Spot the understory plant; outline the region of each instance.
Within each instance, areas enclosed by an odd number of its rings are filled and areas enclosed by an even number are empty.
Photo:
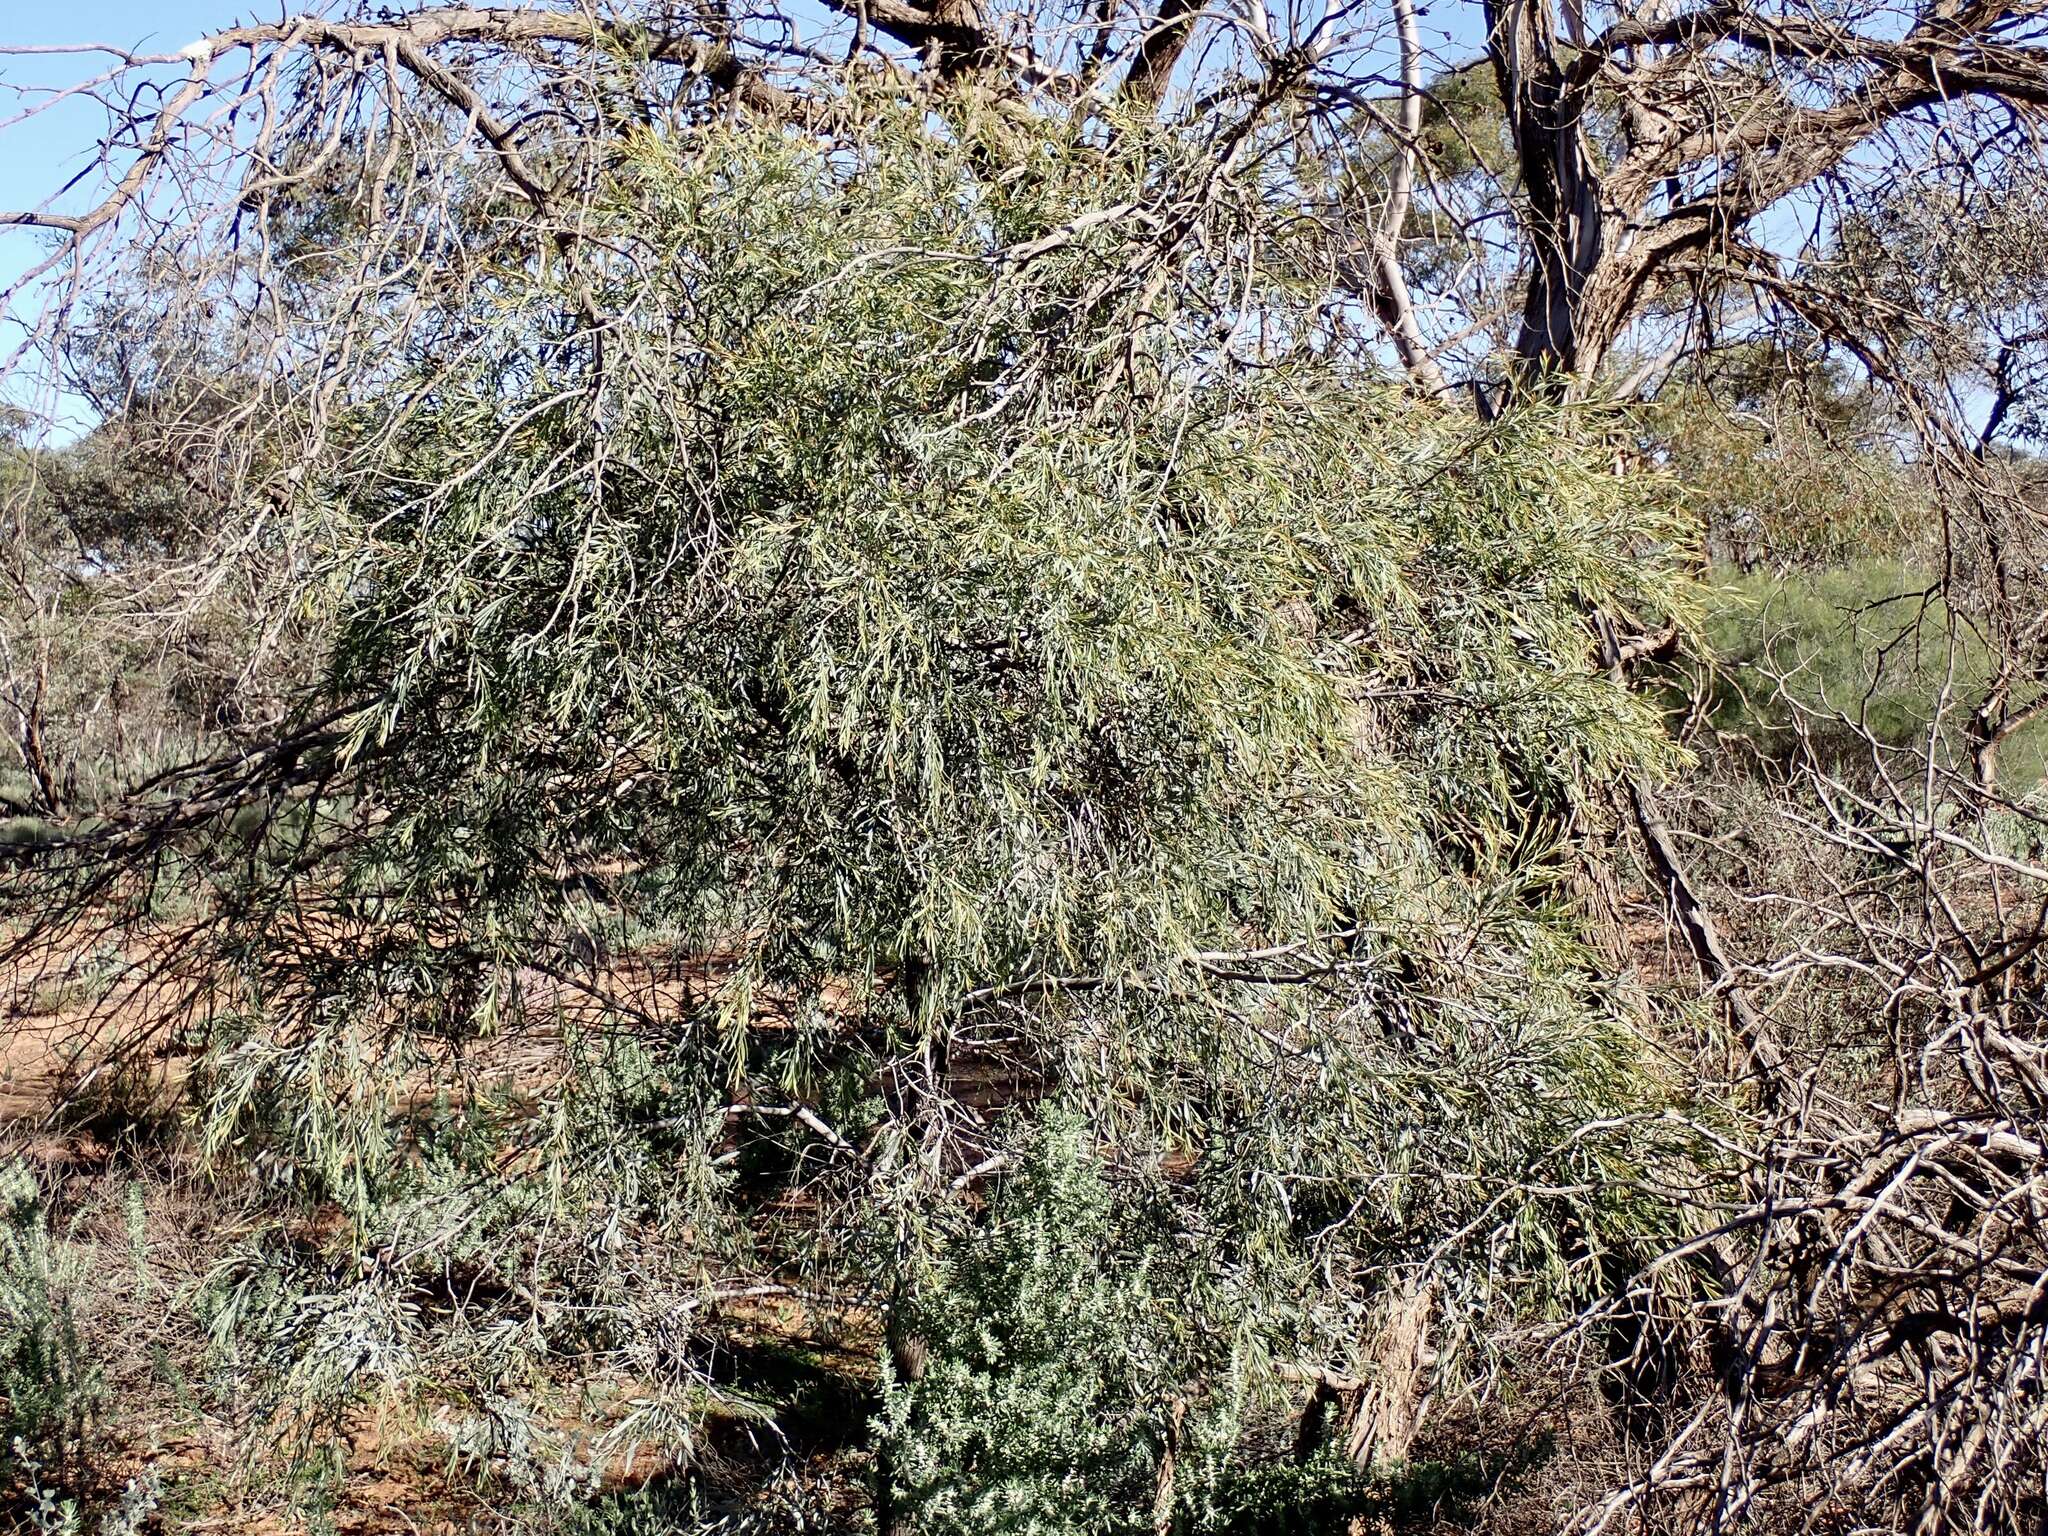
[[[19,1159],[0,1165],[0,1403],[0,1473],[17,1494],[25,1491],[38,1506],[74,1493],[89,1474],[91,1439],[107,1400],[103,1375],[93,1353],[79,1299],[88,1280],[82,1260],[50,1228],[42,1190],[32,1170]]]
[[[1021,1168],[999,1187],[987,1214],[942,1248],[934,1271],[897,1324],[898,1335],[916,1340],[911,1375],[884,1358],[878,1435],[894,1486],[889,1490],[913,1530],[930,1533],[1011,1532],[1032,1536],[1151,1531],[1158,1513],[1172,1514],[1176,1489],[1158,1473],[1165,1454],[1195,1462],[1233,1430],[1232,1361],[1213,1347],[1219,1335],[1188,1314],[1174,1237],[1132,1192],[1114,1189],[1082,1123],[1068,1112],[1047,1114],[1021,1149]]]

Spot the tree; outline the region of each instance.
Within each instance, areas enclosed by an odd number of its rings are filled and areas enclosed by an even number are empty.
[[[982,7],[903,4],[830,7],[852,23],[845,69],[969,99],[1005,118],[1089,116],[1107,98],[1134,112],[1209,122],[1225,143],[1256,121],[1289,118],[1283,174],[1367,255],[1346,268],[1403,363],[1431,388],[1458,369],[1485,379],[1500,363],[1450,339],[1503,337],[1491,322],[1520,311],[1509,345],[1517,370],[1590,382],[1620,340],[1644,326],[1693,338],[1732,289],[1816,318],[1803,290],[1828,270],[1829,234],[1852,227],[1865,189],[1932,189],[1956,162],[1945,155],[1912,174],[1924,142],[1963,143],[1984,165],[1987,186],[2024,171],[2032,152],[2023,123],[2048,92],[2038,11],[2019,4],[1872,9],[1852,25],[1797,4],[1596,10],[1535,0],[1485,7],[1431,40],[1407,0],[1286,30],[1278,17],[1170,2],[1156,14],[1027,15],[1022,32]],[[432,166],[407,162],[449,132],[484,149],[504,191],[571,229],[582,171],[554,154],[565,143],[598,144],[630,100],[659,115],[724,99],[771,117],[810,121],[834,109],[823,47],[782,45],[779,21],[752,28],[707,14],[453,7],[382,20],[295,20],[234,28],[155,59],[111,48],[115,78],[168,65],[186,74],[130,137],[109,140],[106,190],[78,212],[23,210],[9,219],[63,232],[68,250],[150,217],[147,196],[167,159],[193,163],[198,132],[215,171],[239,178],[247,147],[266,163],[247,185],[250,209],[270,208],[354,158],[381,178],[429,188]],[[1448,157],[1440,125],[1474,79],[1473,60],[1458,59],[1432,84],[1431,59],[1459,36],[1478,39],[1498,95]],[[1464,243],[1478,286],[1456,279],[1417,296],[1410,254],[1445,235]],[[245,147],[232,127],[195,127],[195,110],[214,100],[272,104]],[[520,123],[497,93],[525,78],[511,61],[540,70],[552,113]],[[1380,178],[1330,177],[1373,144],[1387,147]],[[356,135],[376,134],[388,156],[335,156]],[[1505,127],[1513,158],[1482,152],[1492,122]],[[404,202],[349,171],[373,208]],[[1509,227],[1504,251],[1473,222],[1503,215]],[[625,65],[596,90],[583,77],[602,59]],[[412,104],[373,129],[396,90]],[[256,67],[228,77],[224,62],[246,54]],[[1392,98],[1370,92],[1381,77],[1395,82]]]
[[[310,1307],[253,1263],[222,1306],[222,1336],[264,1338],[284,1389],[347,1395],[373,1363],[403,1383],[430,1357],[481,1400],[567,1337],[539,1320],[503,1358],[455,1358],[414,1300],[422,1263],[604,1296],[589,1335],[669,1393],[619,1429],[685,1439],[703,1391],[693,1320],[732,1291],[826,1277],[908,1317],[940,1238],[1008,1166],[1000,1109],[1056,1093],[1082,1106],[1108,1160],[1165,1171],[1186,1232],[1224,1232],[1213,1273],[1260,1278],[1227,1308],[1247,1371],[1347,1398],[1359,1458],[1407,1451],[1424,1401],[1542,1312],[1571,1316],[1629,1383],[1662,1382],[1639,1475],[1585,1505],[1589,1528],[1652,1510],[1725,1525],[1781,1484],[1819,1522],[1835,1492],[1937,1527],[1964,1489],[1979,1520],[2027,1521],[2028,1362],[2045,1322],[2006,1285],[2035,1255],[2032,1222],[1991,1220],[2039,1192],[2034,814],[2000,788],[1996,751],[2042,709],[2028,486],[1997,451],[2037,413],[2024,239],[1941,265],[1874,260],[1953,208],[1959,159],[2024,185],[2044,78],[2040,12],[2023,4],[1826,14],[1802,4],[1586,12],[1515,0],[1433,39],[1406,0],[1311,19],[1186,5],[1019,13],[868,0],[822,41],[787,16],[521,5],[251,23],[155,58],[110,50],[111,131],[81,204],[13,216],[56,239],[12,296],[37,304],[20,359],[83,390],[195,486],[232,541],[287,575],[323,670],[284,721],[142,784],[14,872],[24,957],[62,949],[73,919],[176,941],[175,994],[207,1016],[210,1144],[256,1150],[284,1186],[341,1208],[360,1281]],[[1585,397],[1716,393],[1746,355],[1765,416],[1820,378],[1770,450],[1826,464],[1852,402],[1856,451],[1937,514],[1946,667],[1927,731],[1903,743],[1846,719],[1849,754],[1795,754],[1770,810],[1828,852],[1802,883],[1761,893],[1842,943],[1753,923],[1738,884],[1715,889],[1714,806],[1665,806],[1655,775],[1675,760],[1632,676],[1688,643],[1693,536],[1645,459],[1753,470],[1750,443],[1584,411]],[[1643,1053],[1627,956],[1599,961],[1587,890],[1645,888],[1734,1029],[1733,1067],[1699,1104]],[[546,1042],[545,1109],[478,1074],[503,1041]],[[1815,996],[1854,1012],[1860,1077],[1813,1066]],[[170,868],[204,886],[202,921],[136,900]],[[1699,999],[1663,999],[1653,1020],[1698,1054]],[[1923,1386],[2014,1406],[1953,1420]],[[1960,1312],[1940,1290],[1958,1250],[1977,1289]],[[690,1233],[688,1275],[633,1293]],[[1817,710],[1785,688],[1795,735]]]
[[[1679,611],[1678,527],[1655,486],[1614,477],[1600,420],[1537,404],[1491,424],[1411,398],[1339,344],[1306,269],[1327,258],[1319,231],[1218,186],[1207,140],[1139,126],[1106,148],[1084,131],[847,96],[848,132],[825,141],[747,120],[621,138],[565,261],[521,221],[467,283],[430,264],[393,275],[379,298],[406,338],[325,389],[322,453],[277,484],[320,672],[280,731],[140,784],[17,873],[18,954],[57,953],[111,908],[183,1021],[209,1036],[198,1079],[207,1144],[260,1162],[293,1199],[338,1211],[337,1254],[267,1255],[225,1275],[214,1329],[268,1369],[278,1427],[330,1426],[367,1385],[459,1380],[480,1401],[572,1346],[644,1372],[668,1390],[615,1432],[687,1447],[712,1323],[654,1362],[639,1352],[712,1296],[806,1274],[845,1303],[887,1307],[899,1356],[930,1347],[904,1330],[965,1191],[1001,1177],[1012,1153],[999,1105],[1063,1098],[1125,1169],[1179,1165],[1172,1220],[1215,1255],[1193,1284],[1233,1368],[1271,1395],[1303,1356],[1343,1364],[1372,1342],[1360,1319],[1424,1275],[1446,1326],[1439,1374],[1485,1373],[1498,1320],[1576,1304],[1619,1253],[1653,1253],[1670,1233],[1629,1172],[1691,1133],[1655,1113],[1680,1093],[1637,1062],[1619,997],[1587,982],[1569,907],[1553,892],[1559,831],[1609,777],[1661,761],[1654,713],[1595,667],[1586,606]],[[453,1262],[494,1302],[447,1328],[409,1298]],[[479,189],[449,206],[492,239],[505,204]],[[1138,245],[1102,209],[1144,204],[1165,223]],[[507,1052],[544,1091],[491,1081]],[[800,1232],[762,1214],[793,1199],[813,1213]]]

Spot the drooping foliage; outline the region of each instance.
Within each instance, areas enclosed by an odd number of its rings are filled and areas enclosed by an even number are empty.
[[[2041,1531],[2048,1164],[2042,722],[2048,715],[2041,146],[2048,22],[2035,7],[1641,3],[1327,6],[826,0],[816,7],[344,1],[208,34],[170,55],[84,50],[5,60],[16,137],[105,112],[76,180],[0,219],[22,262],[1,261],[0,950],[10,987],[0,1122],[38,1170],[0,1253],[8,1402],[28,1451],[0,1467],[0,1523],[119,1532],[293,1499],[305,1523],[590,1532],[1502,1530]],[[1692,619],[1681,569],[1714,584]]]
[[[130,937],[170,951],[205,1052],[192,1084],[219,1176],[254,1171],[288,1208],[334,1213],[317,1241],[254,1239],[207,1287],[206,1324],[294,1444],[330,1438],[364,1396],[414,1405],[462,1451],[532,1489],[589,1452],[548,1431],[542,1382],[610,1383],[606,1447],[692,1449],[705,1415],[763,1411],[715,1371],[729,1295],[794,1284],[910,1328],[983,1189],[1000,1190],[1036,1102],[1059,1100],[1090,1128],[1059,1188],[1093,1189],[1090,1159],[1151,1182],[1153,1241],[1211,1376],[1258,1401],[1300,1360],[1349,1361],[1390,1288],[1425,1281],[1441,1310],[1443,1379],[1482,1361],[1507,1322],[1565,1310],[1690,1219],[1663,1182],[1697,1175],[1676,1088],[1634,1031],[1638,1000],[1588,965],[1567,851],[1613,780],[1670,763],[1654,713],[1597,667],[1592,609],[1685,617],[1683,522],[1659,481],[1620,477],[1598,416],[1537,405],[1488,424],[1406,395],[1336,342],[1312,284],[1315,229],[1200,181],[1190,145],[1139,131],[1116,145],[882,108],[836,145],[745,122],[630,140],[582,235],[617,258],[596,279],[535,245],[413,290],[405,343],[325,396],[338,448],[295,480],[297,595],[319,664],[279,742],[154,782],[35,870],[97,898],[145,846],[203,894],[200,912],[136,903]],[[994,1501],[1057,1502],[1074,1469],[994,1473],[974,1460],[902,1474],[969,1524]],[[1140,1440],[1095,1423],[1091,1445],[1118,1465],[1077,1530],[1123,1528]],[[1118,1408],[1126,1427],[1206,1388],[1164,1356]],[[1099,214],[1114,205],[1159,225],[1141,257]],[[1085,1240],[1038,1215],[1036,1243]]]

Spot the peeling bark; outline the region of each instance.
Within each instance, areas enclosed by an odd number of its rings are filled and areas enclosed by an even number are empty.
[[[1404,1281],[1391,1293],[1348,1418],[1345,1445],[1347,1458],[1363,1470],[1407,1460],[1426,1413],[1431,1395],[1431,1371],[1435,1356],[1430,1344],[1435,1300],[1433,1284],[1423,1281]]]

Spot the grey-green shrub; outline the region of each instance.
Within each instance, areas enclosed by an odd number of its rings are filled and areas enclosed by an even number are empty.
[[[1002,1192],[984,1223],[955,1239],[943,1256],[936,1276],[900,1323],[926,1350],[922,1373],[908,1382],[884,1365],[883,1411],[879,1425],[902,1506],[920,1536],[1094,1536],[1150,1530],[1155,1475],[1174,1409],[1205,1365],[1176,1324],[1173,1288],[1158,1271],[1167,1254],[1116,1197],[1077,1119],[1055,1115],[1042,1122],[1019,1176]]]
[[[0,1167],[0,1395],[5,1397],[4,1417],[0,1417],[0,1467],[11,1481],[32,1473],[39,1485],[62,1487],[77,1482],[84,1473],[89,1437],[105,1397],[104,1378],[91,1353],[77,1306],[86,1268],[61,1239],[52,1236],[38,1180],[26,1165],[17,1160]]]

